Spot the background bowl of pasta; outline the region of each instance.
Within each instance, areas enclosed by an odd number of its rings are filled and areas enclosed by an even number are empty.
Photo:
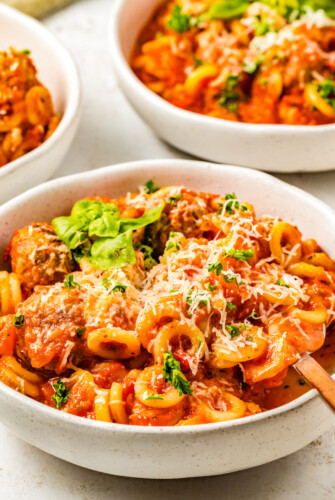
[[[286,124],[274,124],[266,118],[250,124],[250,120],[236,121],[232,117],[225,119],[223,112],[227,111],[224,106],[234,113],[236,105],[236,80],[227,78],[224,86],[223,72],[218,75],[215,65],[205,63],[197,56],[189,57],[186,70],[179,71],[194,41],[182,25],[177,26],[179,33],[166,29],[166,23],[156,23],[156,35],[151,27],[145,34],[142,30],[162,2],[158,0],[138,0],[135,5],[129,0],[116,0],[109,26],[109,45],[115,70],[120,86],[130,103],[161,139],[181,150],[207,160],[240,165],[275,172],[321,171],[333,169],[335,127],[333,123],[316,125],[288,124],[296,111],[295,97],[289,96],[289,107],[283,102],[282,112],[287,114]],[[199,90],[199,78],[214,80],[218,86],[216,93],[212,89],[205,95],[206,103],[213,98],[222,102],[209,112],[191,112],[183,102],[188,99],[188,93]],[[267,114],[269,107],[265,88],[271,80],[277,86],[278,71],[265,67],[264,71],[270,72],[265,79],[259,75],[258,101],[247,111],[252,121],[257,114]],[[213,27],[199,39],[196,54],[215,53],[215,47],[207,45],[213,41],[215,31],[223,28]],[[174,19],[184,12],[190,12],[204,6],[208,9],[214,2],[190,2],[185,0],[178,3],[170,1],[171,8],[177,5],[184,11],[174,11]],[[230,72],[240,74],[248,80],[250,73],[255,73],[260,58],[254,60],[252,65],[242,64],[240,59],[232,63]],[[192,22],[197,23],[201,15],[188,15],[187,21],[192,28]],[[299,68],[295,54],[292,58],[292,67]],[[221,49],[230,43],[220,38]],[[172,59],[169,54],[177,54],[182,51],[180,58]],[[175,83],[163,91],[165,81]],[[274,34],[268,33],[263,37],[270,41]],[[142,82],[130,67],[135,68],[136,74],[144,75]],[[173,44],[169,53],[165,47]],[[244,8],[248,2],[239,2]],[[261,14],[258,19],[267,19]],[[242,97],[241,106],[246,106]],[[333,109],[327,109],[333,116]],[[282,56],[274,56],[276,61]],[[163,99],[162,95],[172,96]],[[185,82],[185,73],[189,75]],[[285,33],[280,37],[285,40]],[[134,60],[134,53],[139,56]],[[184,20],[179,17],[178,22]]]
[[[37,70],[37,80],[33,87],[24,79],[18,84],[33,88],[29,95],[31,113],[39,107],[39,113],[42,117],[34,115],[29,124],[24,116],[24,99],[28,94],[23,95],[23,100],[15,104],[10,116],[12,125],[1,119],[0,160],[0,181],[2,188],[0,195],[0,204],[25,190],[50,178],[62,160],[72,141],[79,122],[80,100],[80,83],[76,67],[69,53],[53,35],[37,21],[13,9],[1,4],[0,9],[1,30],[0,37],[0,50],[8,52],[11,46],[20,56],[14,60],[10,70],[18,73],[17,66],[21,56],[23,73],[25,67],[30,65],[30,58]],[[2,105],[2,116],[6,111],[6,98]],[[6,81],[0,78],[2,89],[6,89]],[[58,124],[50,122],[49,115],[54,120],[60,120]],[[22,72],[12,76],[21,78]],[[23,113],[21,120],[19,114]],[[50,126],[54,130],[52,134]]]
[[[0,382],[0,421],[18,436],[44,451],[75,464],[106,473],[135,477],[158,478],[175,478],[221,474],[259,465],[292,453],[310,442],[328,429],[333,421],[333,414],[313,389],[287,404],[258,414],[227,421],[198,425],[159,427],[142,427],[138,425],[125,425],[83,418],[56,410],[32,399]],[[212,193],[235,192],[239,199],[246,200],[254,205],[257,216],[267,214],[297,225],[305,238],[315,238],[326,252],[333,252],[335,241],[335,214],[329,207],[309,194],[260,172],[244,168],[191,161],[167,160],[151,160],[118,165],[54,180],[32,189],[0,207],[0,254],[2,258],[14,231],[34,221],[50,221],[55,217],[69,212],[76,201],[91,196],[119,197],[135,191],[147,180],[151,179],[160,186],[176,185]]]

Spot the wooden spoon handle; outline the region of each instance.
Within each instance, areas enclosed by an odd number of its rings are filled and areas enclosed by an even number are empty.
[[[330,406],[335,412],[335,381],[330,376],[317,361],[308,354],[304,353],[298,361],[294,365],[295,369],[299,372],[310,385],[316,388],[324,399]]]

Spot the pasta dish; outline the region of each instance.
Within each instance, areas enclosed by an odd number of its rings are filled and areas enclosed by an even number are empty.
[[[220,195],[198,192],[182,187],[158,188],[151,179],[136,193],[119,198],[96,197],[76,202],[69,215],[61,215],[50,222],[35,222],[14,232],[4,257],[12,271],[0,271],[0,380],[12,388],[56,410],[90,419],[142,426],[181,426],[226,421],[260,413],[293,400],[309,389],[291,367],[305,351],[312,352],[326,369],[335,369],[335,333],[332,327],[335,317],[335,263],[320,247],[314,239],[303,239],[298,227],[275,217],[255,214],[253,206],[231,193]]]
[[[259,2],[248,0],[168,0],[159,7],[138,36],[131,59],[132,69],[141,81],[151,90],[173,105],[183,109],[209,116],[234,121],[261,124],[320,125],[335,123],[335,6],[333,0],[263,0]]]
[[[60,121],[60,117],[55,114],[51,96],[47,88],[38,80],[36,75],[37,71],[30,56],[30,50],[18,51],[12,48],[8,51],[0,52],[0,168],[9,162],[19,158],[39,146],[52,135]]]

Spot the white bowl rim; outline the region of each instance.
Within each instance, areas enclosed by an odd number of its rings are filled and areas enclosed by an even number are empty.
[[[45,44],[52,45],[60,54],[70,82],[70,87],[68,100],[59,124],[54,133],[44,142],[38,147],[19,158],[8,163],[0,168],[0,180],[15,170],[17,170],[41,156],[42,156],[57,143],[61,140],[62,136],[66,134],[70,127],[81,105],[82,96],[79,72],[75,63],[69,52],[55,36],[37,20],[15,9],[0,3],[0,16],[4,15],[18,20],[27,27],[30,31],[34,31],[43,39]]]
[[[194,123],[199,124],[215,126],[224,128],[229,126],[233,129],[248,132],[250,135],[259,133],[273,135],[274,133],[284,136],[291,135],[293,131],[300,135],[305,135],[307,139],[309,136],[317,133],[321,134],[326,130],[335,130],[335,124],[313,125],[268,124],[241,122],[237,122],[215,117],[203,115],[180,108],[170,103],[146,87],[134,73],[124,55],[121,48],[118,31],[120,14],[127,0],[114,0],[109,22],[108,37],[109,45],[115,67],[119,69],[132,87],[134,91],[139,93],[145,100],[150,100],[152,105],[158,107],[161,113],[168,113],[175,117],[176,120],[187,120]]]
[[[277,417],[282,414],[294,411],[303,406],[316,397],[320,397],[316,389],[312,389],[303,395],[284,405],[258,414],[234,420],[214,423],[185,426],[154,426],[150,427],[103,422],[84,418],[58,411],[14,390],[0,381],[0,391],[10,398],[14,398],[18,402],[26,405],[33,411],[39,411],[47,417],[53,418],[61,422],[78,425],[89,428],[99,428],[106,431],[136,434],[193,434],[206,433],[247,424],[257,423],[263,420]],[[7,210],[13,210],[18,202],[26,202],[33,199],[44,192],[51,191],[54,187],[58,188],[76,183],[77,180],[89,180],[98,174],[109,173],[116,175],[123,172],[129,172],[147,167],[157,170],[157,175],[161,169],[168,169],[177,165],[182,168],[184,166],[205,167],[212,166],[219,167],[217,163],[192,160],[166,159],[157,160],[151,159],[124,163],[102,167],[98,169],[62,177],[46,182],[27,191],[0,206],[0,223],[2,217],[6,215]],[[241,171],[241,175],[251,176],[259,179],[266,178],[271,178],[271,182],[277,186],[281,186],[291,193],[301,194],[319,207],[323,211],[335,218],[335,212],[326,204],[312,195],[297,187],[289,184],[261,171],[238,166],[221,164],[220,168],[227,170],[232,169]],[[335,379],[335,372],[331,377]]]

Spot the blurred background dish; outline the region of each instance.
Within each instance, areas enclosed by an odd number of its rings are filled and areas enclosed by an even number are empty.
[[[73,139],[79,120],[80,98],[80,83],[76,67],[71,57],[64,47],[39,23],[15,10],[0,4],[0,19],[2,27],[0,34],[0,49],[5,52],[12,46],[18,51],[30,52],[31,58],[37,69],[37,78],[49,91],[43,90],[42,100],[47,100],[48,114],[51,118],[54,112],[61,117],[60,121],[52,135],[48,131],[53,126],[49,124],[49,118],[43,119],[43,125],[38,125],[46,130],[41,132],[41,141],[35,141],[33,146],[40,145],[31,151],[6,164],[0,168],[0,183],[3,188],[0,193],[0,203],[33,186],[50,178],[61,162]],[[35,104],[39,106],[43,101]],[[39,90],[44,89],[40,85]]]
[[[231,163],[276,172],[300,172],[329,170],[333,168],[335,128],[334,124],[313,126],[280,124],[245,123],[215,118],[188,111],[172,105],[149,89],[138,80],[129,65],[137,38],[161,2],[157,0],[138,0],[135,5],[129,0],[116,0],[109,28],[110,47],[116,73],[121,87],[129,101],[149,125],[153,128],[157,135],[177,148],[205,159],[225,163]],[[316,21],[308,21],[311,28],[319,24],[319,17]],[[267,106],[260,96],[258,108]],[[298,120],[293,123],[303,123]],[[325,123],[321,120],[316,123]]]

